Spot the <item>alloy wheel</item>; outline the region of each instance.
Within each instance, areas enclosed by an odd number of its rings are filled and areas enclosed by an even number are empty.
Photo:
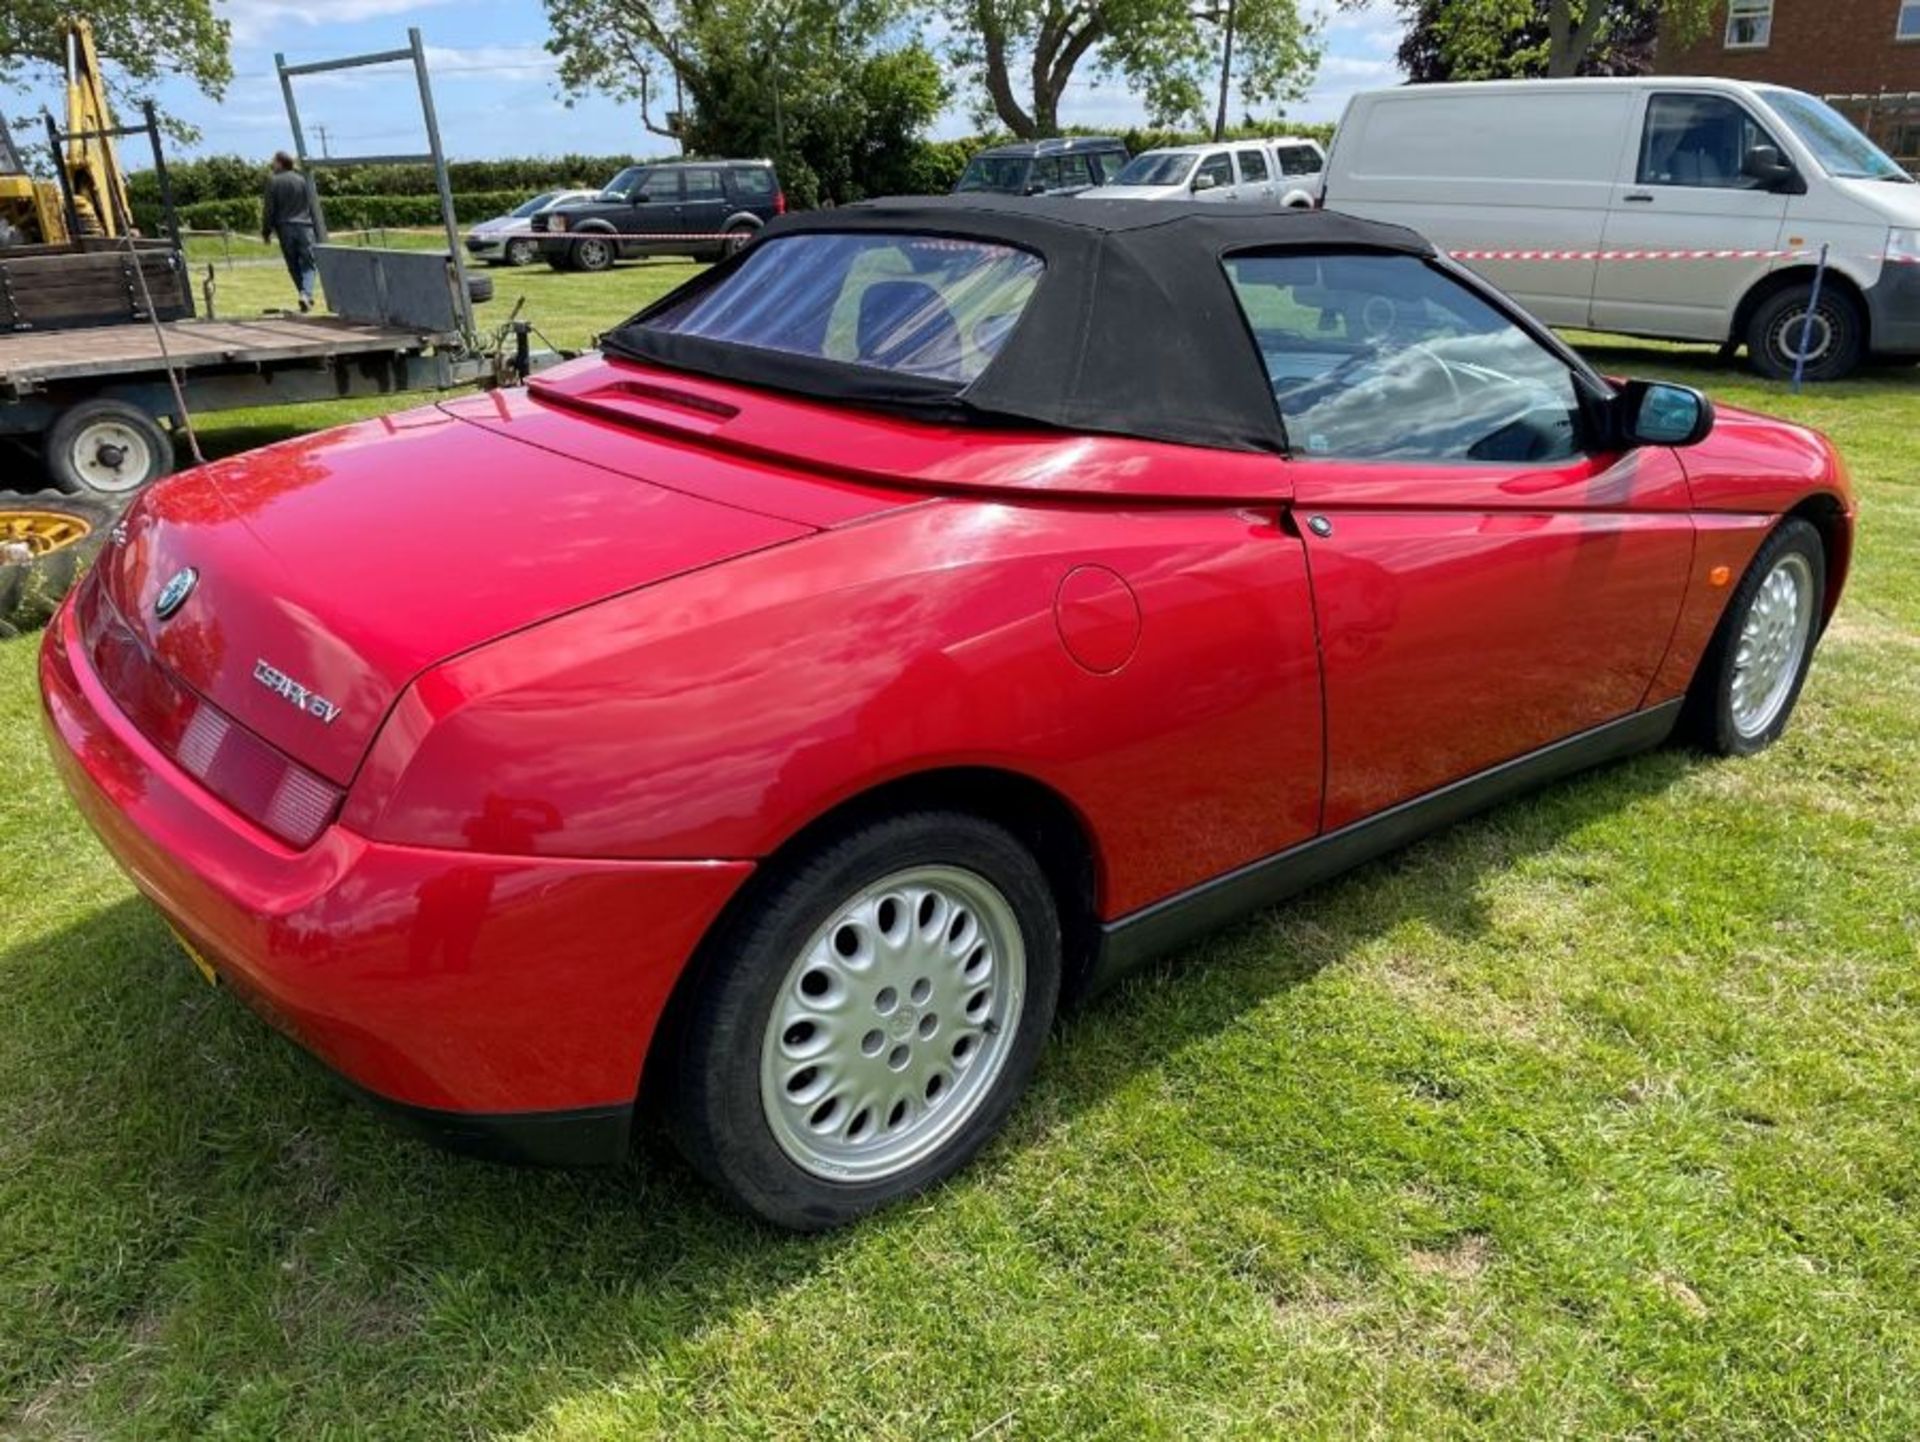
[[[928,865],[897,872],[865,887],[840,906],[800,949],[777,993],[763,1040],[760,1074],[761,1105],[774,1139],[790,1160],[813,1175],[837,1181],[875,1181],[903,1173],[936,1151],[979,1109],[1004,1067],[1020,1022],[1026,987],[1026,947],[1012,906],[997,887],[969,869]]]
[[[1761,582],[1741,623],[1730,683],[1730,708],[1733,725],[1742,737],[1752,738],[1765,732],[1786,705],[1799,673],[1811,635],[1815,602],[1811,568],[1805,556],[1790,551],[1780,557]]]

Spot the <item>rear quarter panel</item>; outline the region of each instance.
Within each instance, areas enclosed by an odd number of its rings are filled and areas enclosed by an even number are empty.
[[[1095,846],[1100,910],[1116,916],[1312,834],[1318,823],[1322,759],[1321,714],[1311,601],[1300,542],[1258,511],[1045,506],[941,499],[582,610],[433,669],[402,700],[349,798],[346,824],[378,838],[454,848],[473,846],[492,815],[540,816],[516,841],[535,853],[595,857],[750,858],[765,856],[839,802],[906,774],[957,766],[998,767],[1049,785],[1078,812]],[[1112,670],[1088,670],[1064,646],[1055,602],[1070,571],[1104,566],[1126,582],[1098,587],[1078,619]]]

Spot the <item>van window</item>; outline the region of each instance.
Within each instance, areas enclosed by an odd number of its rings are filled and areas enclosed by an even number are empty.
[[[1224,264],[1257,343],[1293,452],[1304,458],[1500,463],[1548,463],[1570,458],[1581,450],[1581,408],[1569,365],[1479,295],[1416,257],[1400,255],[1287,255],[1231,255]]]
[[[1216,186],[1227,187],[1235,184],[1231,161],[1226,152],[1218,152],[1209,155],[1202,160],[1196,174],[1196,180],[1202,176],[1211,176]]]
[[[1264,181],[1268,179],[1268,169],[1265,156],[1258,150],[1242,149],[1236,152],[1243,181],[1252,182]]]
[[[1128,164],[1128,158],[1125,152],[1117,150],[1096,152],[1091,158],[1096,172],[1096,184],[1114,184],[1116,179]]]
[[[1044,190],[1052,190],[1060,188],[1063,183],[1061,161],[1059,157],[1047,157],[1034,160],[1028,179],[1028,188],[1037,186]]]
[[[1769,90],[1761,92],[1770,109],[1793,130],[1828,174],[1837,178],[1903,181],[1911,179],[1901,167],[1832,107],[1810,95],[1790,90]]]
[[[724,199],[724,191],[720,173],[717,169],[697,168],[684,171],[684,198],[688,201],[707,201]]]
[[[1753,189],[1760,183],[1742,173],[1742,159],[1753,146],[1775,144],[1770,136],[1741,104],[1726,96],[1693,94],[1655,94],[1649,101],[1637,175],[1638,183],[1695,187]]]

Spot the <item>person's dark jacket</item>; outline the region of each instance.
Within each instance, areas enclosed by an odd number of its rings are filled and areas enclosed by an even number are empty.
[[[294,224],[313,225],[313,216],[306,177],[295,169],[270,173],[265,190],[262,227],[263,239],[272,239],[283,225]]]

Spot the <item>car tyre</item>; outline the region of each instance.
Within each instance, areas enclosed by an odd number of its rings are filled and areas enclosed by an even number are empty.
[[[1780,522],[1758,551],[1728,603],[1688,697],[1686,725],[1694,740],[1713,754],[1748,756],[1772,744],[1784,732],[1802,689],[1821,630],[1825,595],[1825,550],[1817,530],[1805,520],[1791,516]]]
[[[759,228],[751,225],[738,224],[728,228],[724,233],[717,258],[725,259],[736,254],[752,241],[759,232]]]
[[[1062,938],[1052,892],[1032,855],[1003,828],[969,814],[930,811],[904,815],[849,830],[764,873],[702,950],[693,988],[670,1028],[666,1122],[686,1160],[734,1203],[776,1225],[802,1232],[829,1229],[913,1194],[959,1170],[997,1132],[1028,1082],[1050,1029],[1060,989]]]
[[[106,539],[118,512],[114,505],[94,497],[47,492],[27,494],[0,491],[0,636],[12,636],[44,625]]]
[[[1858,306],[1844,290],[1831,283],[1824,285],[1817,305],[1813,307],[1812,329],[1806,340],[1804,379],[1823,382],[1842,379],[1858,368],[1865,354],[1865,323]],[[1748,320],[1745,337],[1751,365],[1761,374],[1774,379],[1792,379],[1802,343],[1802,331],[1812,297],[1812,285],[1795,285],[1763,299]]]
[[[570,248],[570,262],[573,269],[588,272],[602,272],[611,268],[616,257],[614,242],[607,238],[590,234],[577,239]]]
[[[153,416],[138,407],[119,401],[95,400],[78,403],[63,411],[46,433],[43,444],[45,468],[54,484],[63,492],[119,499],[172,472],[174,465],[172,439]]]
[[[503,256],[504,263],[510,267],[519,268],[531,265],[539,256],[539,244],[528,238],[517,238],[508,241]]]

